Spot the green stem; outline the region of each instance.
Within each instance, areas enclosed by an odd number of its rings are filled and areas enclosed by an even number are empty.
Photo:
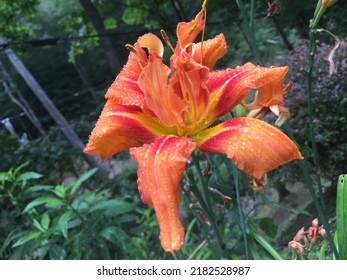
[[[203,177],[201,168],[198,156],[198,154],[193,153],[192,156],[193,162],[197,170],[198,176],[201,182],[201,186],[199,189],[196,183],[194,176],[192,172],[187,172],[188,177],[192,188],[191,189],[200,204],[204,214],[209,221],[213,229],[213,231],[217,239],[221,249],[224,250],[225,248],[225,244],[223,240],[216,221],[210,202],[208,192],[208,181]],[[201,197],[200,195],[201,192]]]
[[[195,151],[192,155],[192,158],[195,166],[197,170],[198,175],[201,185],[200,192],[201,190],[202,197],[206,205],[208,210],[212,212],[211,204],[210,204],[208,192],[208,183],[205,179],[202,174],[202,172],[199,159],[199,153],[195,153]]]
[[[201,209],[205,216],[208,217],[208,212],[206,212],[206,208],[205,203],[202,199],[199,192],[192,170],[186,169],[186,174],[187,174],[190,185],[190,189],[193,193],[194,195],[197,199],[201,207]],[[205,227],[203,227],[202,230],[203,235],[208,244],[208,245],[214,253],[216,257],[216,258],[221,259],[222,257],[222,253],[221,255],[220,250],[217,250],[213,244],[210,239],[207,231]],[[201,220],[200,219],[196,213],[196,211],[192,211],[194,215],[197,220]],[[188,204],[190,203],[189,199],[185,197],[186,203]]]
[[[314,111],[313,113],[312,90],[312,75],[314,67],[314,62],[316,49],[316,45],[314,33],[314,30],[311,29],[310,32],[309,54],[308,61],[307,82],[308,90],[307,103],[308,101],[308,122],[309,130],[311,141],[313,155],[314,165],[315,165],[317,181],[319,197],[322,208],[325,209],[325,204],[321,181],[321,172],[319,163],[317,145],[316,146],[315,135],[316,135],[313,121]]]
[[[244,242],[244,246],[246,259],[250,259],[249,248],[247,230],[247,226],[245,222],[244,215],[242,208],[241,199],[240,200],[239,181],[239,173],[237,167],[233,164],[232,163],[233,171],[234,182],[235,186],[236,196],[238,207],[239,212],[240,224],[243,236]]]

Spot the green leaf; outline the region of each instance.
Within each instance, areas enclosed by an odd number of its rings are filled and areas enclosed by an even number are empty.
[[[13,230],[11,233],[10,231],[8,235],[7,235],[5,240],[4,240],[2,245],[0,249],[0,257],[2,260],[3,256],[3,255],[5,251],[14,240],[16,240],[19,234],[14,232]]]
[[[9,181],[11,178],[11,174],[10,176],[9,172],[1,172],[0,175],[0,180],[3,181]]]
[[[30,233],[26,235],[21,238],[12,246],[13,248],[24,244],[34,239],[38,238],[41,234],[41,232],[30,232]]]
[[[44,185],[37,185],[35,186],[34,186],[26,188],[25,193],[28,192],[35,192],[48,191],[52,189],[53,187],[54,186]]]
[[[259,260],[261,259],[257,250],[257,247],[253,238],[249,238],[249,245],[250,251],[252,255],[254,260]]]
[[[50,222],[50,218],[48,213],[46,211],[42,216],[41,220],[41,224],[43,228],[47,230],[49,228]]]
[[[338,179],[337,190],[336,214],[337,239],[338,240],[339,256],[340,260],[347,260],[347,174],[343,174],[345,175],[340,175]]]
[[[46,231],[39,222],[35,219],[33,220],[34,224],[34,225],[39,231],[44,232]]]
[[[321,246],[319,253],[319,260],[325,260],[326,258],[326,254],[325,254],[327,246],[328,246],[328,244],[327,240],[324,240]]]
[[[66,197],[66,190],[67,190],[64,186],[60,185],[57,185],[52,191],[54,194],[60,198],[65,199]]]
[[[116,22],[115,18],[108,18],[104,20],[104,23],[106,30],[113,29],[117,28],[117,20]]]
[[[71,187],[71,195],[73,196],[75,194],[82,184],[84,182],[94,175],[97,171],[97,168],[95,168],[88,171],[88,172],[84,174],[80,177],[74,182],[71,183],[67,186]]]
[[[112,200],[102,201],[91,207],[90,212],[92,212],[98,210],[111,210],[114,212],[112,212],[114,216],[126,213],[134,210],[135,209],[135,205],[133,203],[129,203],[121,199],[110,199]]]
[[[65,203],[61,200],[57,198],[47,196],[43,197],[40,197],[34,200],[27,205],[23,211],[24,214],[37,206],[44,204],[48,208],[55,208],[60,206],[64,204]]]
[[[261,246],[277,260],[283,260],[283,258],[277,250],[264,238],[258,233],[256,231],[252,230],[250,230],[249,233],[250,236],[254,238],[254,240],[258,242]]]
[[[67,255],[65,249],[60,246],[56,244],[54,244],[50,247],[49,251],[49,255],[51,260],[61,260],[65,259],[66,255]]]
[[[71,218],[72,214],[72,212],[71,211],[67,211],[61,216],[60,217],[58,221],[58,226],[64,237],[66,240],[68,237],[68,223]]]
[[[18,176],[17,181],[22,181],[26,182],[28,180],[34,179],[38,179],[44,176],[40,174],[35,172],[26,172]]]
[[[128,238],[127,234],[121,229],[115,226],[110,226],[105,228],[100,232],[100,236],[111,242],[112,244],[116,245],[120,245],[121,248],[124,249],[126,244],[126,241]]]

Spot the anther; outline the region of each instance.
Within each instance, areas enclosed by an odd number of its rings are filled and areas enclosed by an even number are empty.
[[[168,36],[164,30],[162,29],[161,28],[160,33],[164,41],[170,48],[174,53],[174,49],[170,41]]]
[[[130,44],[125,44],[125,47],[130,51],[136,54],[137,54],[137,52],[134,46]]]

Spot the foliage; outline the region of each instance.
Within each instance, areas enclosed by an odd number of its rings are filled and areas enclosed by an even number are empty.
[[[5,37],[10,43],[14,43],[21,42],[27,40],[34,35],[32,29],[32,25],[27,22],[23,16],[26,16],[30,18],[34,17],[36,15],[37,7],[39,0],[16,1],[6,0],[0,0],[0,37]]]
[[[129,198],[111,197],[110,189],[102,189],[90,186],[85,182],[97,171],[94,169],[89,171],[76,180],[69,183],[54,186],[50,185],[30,184],[31,181],[39,179],[43,176],[34,172],[22,172],[23,166],[0,173],[0,200],[4,206],[1,210],[1,238],[0,259],[7,259],[142,259],[156,256],[152,252],[159,249],[154,243],[147,239],[154,229],[153,222],[153,214],[151,210],[137,209]]]
[[[38,138],[34,140],[20,143],[15,139],[8,136],[0,138],[0,145],[4,145],[5,149],[3,151],[2,156],[3,160],[0,164],[0,169],[5,170],[17,166],[25,162],[30,169],[34,169],[40,173],[45,174],[46,183],[52,183],[57,180],[59,181],[66,176],[73,174],[77,175],[81,172],[81,168],[77,168],[78,164],[73,161],[79,156],[79,152],[73,148],[71,144],[62,133],[58,127],[51,127],[48,133],[49,142],[42,138]],[[90,126],[85,127],[86,123],[82,121],[74,125],[78,127],[78,131],[87,135],[87,131]]]
[[[70,35],[70,36],[75,39],[71,41],[69,53],[69,62],[76,63],[76,56],[83,54],[85,49],[92,50],[99,46],[99,39],[97,35],[96,31],[92,24],[88,21],[87,17],[83,10],[79,6],[75,5],[69,12],[67,16],[62,19],[61,23],[64,27],[64,31]],[[82,40],[78,39],[80,37],[87,37]]]
[[[346,57],[347,53],[347,46],[345,41],[341,41],[340,47],[336,52],[334,59],[336,61],[337,73],[329,75],[329,66],[327,62],[324,58],[333,47],[323,43],[317,50],[314,75],[313,90],[313,100],[315,117],[314,122],[316,130],[316,136],[315,140],[318,147],[319,157],[322,171],[324,176],[335,182],[338,175],[345,171],[347,159],[347,129],[345,124],[347,120],[346,111],[347,100],[345,94],[347,88],[345,83],[339,83],[347,79]],[[290,123],[294,130],[295,137],[300,145],[301,150],[306,158],[312,161],[312,152],[310,142],[307,123],[308,111],[305,109],[307,105],[305,97],[307,96],[307,89],[305,69],[306,59],[308,51],[306,43],[292,51],[284,58],[289,68],[289,75],[294,81],[294,87],[288,95],[287,100],[292,116]]]

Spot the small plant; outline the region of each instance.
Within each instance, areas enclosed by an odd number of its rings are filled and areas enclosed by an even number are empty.
[[[5,259],[137,259],[150,258],[150,254],[157,246],[146,237],[154,231],[150,230],[155,226],[147,221],[152,218],[154,212],[137,208],[125,198],[111,198],[111,189],[102,189],[91,187],[86,187],[87,180],[91,178],[96,171],[95,169],[89,171],[73,182],[54,186],[48,185],[31,185],[32,181],[43,177],[39,174],[34,172],[21,172],[24,165],[6,172],[0,173],[0,201],[4,206],[1,211],[1,239],[0,258]]]

